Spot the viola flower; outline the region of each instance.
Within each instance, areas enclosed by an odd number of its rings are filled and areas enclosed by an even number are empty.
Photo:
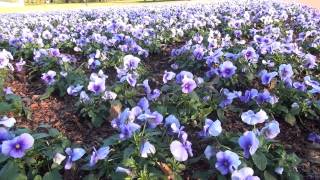
[[[107,100],[115,100],[117,96],[117,94],[111,91],[105,91],[103,97],[102,95],[102,99]]]
[[[65,165],[65,169],[68,170],[72,168],[73,162],[77,161],[78,160],[85,154],[85,150],[81,148],[76,148],[72,149],[67,147],[65,151],[68,156],[68,158]]]
[[[183,134],[185,135],[182,135],[181,141],[175,140],[170,144],[170,150],[172,154],[177,161],[186,161],[190,155],[191,158],[193,156],[192,149],[192,145],[190,141],[187,141],[187,134]]]
[[[16,122],[15,118],[11,117],[11,118],[6,117],[8,116],[3,116],[0,120],[0,125],[2,125],[8,128],[9,128],[13,127]]]
[[[257,176],[253,176],[254,172],[252,168],[248,167],[243,167],[242,169],[234,171],[231,176],[231,179],[234,180],[259,180],[261,179]]]
[[[293,76],[293,72],[291,64],[281,64],[279,67],[279,73],[281,80],[284,80],[289,79]]]
[[[87,103],[91,101],[90,97],[88,95],[85,91],[81,91],[80,94],[80,102],[83,103]]]
[[[51,70],[50,69],[47,73],[43,73],[41,79],[48,85],[52,85],[55,81],[56,72]]]
[[[90,158],[90,163],[88,164],[92,167],[96,165],[95,164],[99,161],[97,160],[102,160],[106,158],[110,152],[110,150],[109,146],[105,146],[107,147],[102,147],[97,150],[94,147],[93,150],[92,154]]]
[[[169,71],[165,71],[164,75],[163,76],[163,81],[166,85],[166,83],[174,78],[176,74],[173,72]]]
[[[17,71],[20,72],[23,70],[23,67],[26,63],[21,57],[20,61],[15,64],[16,66]]]
[[[150,128],[155,128],[162,123],[163,119],[163,117],[159,112],[155,111],[153,113],[149,112],[147,112],[138,116],[137,119],[145,121],[147,121],[148,124]]]
[[[152,91],[149,85],[148,80],[149,79],[147,79],[143,81],[143,84],[144,90],[147,95],[148,100],[155,100],[160,96],[161,92],[159,89],[155,89]]]
[[[15,139],[3,141],[1,148],[3,154],[7,156],[10,156],[14,158],[22,158],[25,154],[28,149],[32,148],[32,147],[34,143],[34,139],[31,135],[27,133],[24,133],[19,136],[14,138]]]
[[[320,135],[314,132],[313,132],[309,134],[307,138],[307,140],[311,142],[320,144]]]
[[[228,105],[232,104],[233,100],[236,98],[237,98],[241,97],[242,93],[241,91],[235,91],[231,92],[227,89],[223,88],[225,89],[222,89],[222,91],[223,93],[226,98],[221,102],[220,102],[219,106],[222,107],[226,107]]]
[[[43,39],[48,40],[52,39],[52,34],[47,30],[46,30],[42,32],[42,37]]]
[[[255,111],[250,110],[246,112],[243,112],[241,116],[242,121],[250,125],[255,125],[259,123],[263,123],[264,121],[268,119],[268,117],[265,111],[261,109],[259,112],[255,113],[253,112]]]
[[[0,69],[2,69],[10,65],[10,62],[9,61],[13,59],[13,58],[10,52],[7,51],[3,49],[4,50],[0,51]]]
[[[222,131],[221,122],[219,120],[213,121],[210,119],[206,119],[205,122],[205,126],[204,124],[203,129],[200,133],[199,132],[200,136],[204,137],[213,136],[218,136],[220,135]]]
[[[4,127],[0,127],[0,144],[5,141],[11,139],[12,137],[11,133],[5,128]]]
[[[121,112],[118,116],[118,117],[114,119],[111,121],[111,125],[113,128],[117,128],[119,129],[125,124],[127,119],[129,118],[129,114],[130,114],[129,108],[127,108]]]
[[[216,154],[216,158],[217,160],[215,164],[215,167],[219,170],[222,175],[226,175],[226,174],[234,172],[238,167],[241,163],[240,159],[239,161],[239,156],[235,153],[231,151],[227,150],[223,152],[221,151],[220,151]]]
[[[316,60],[316,56],[310,54],[306,54],[304,58],[304,67],[310,69],[314,69],[317,65]]]
[[[263,134],[264,135],[266,139],[272,139],[276,137],[280,132],[280,129],[279,124],[276,120],[272,120],[274,121],[269,122],[266,124],[265,125],[261,130],[261,134]]]
[[[50,48],[49,51],[49,55],[53,57],[59,57],[60,56],[60,52],[59,49],[55,48]]]
[[[121,167],[117,167],[115,171],[116,172],[124,173],[128,175],[131,175],[132,173],[129,169]]]
[[[242,54],[245,59],[252,63],[256,63],[258,59],[258,55],[257,55],[255,50],[251,47],[248,47],[248,48],[242,51]]]
[[[164,126],[169,127],[173,124],[176,124],[176,127],[180,127],[180,123],[178,119],[175,117],[177,116],[175,116],[171,114],[170,116],[169,114],[169,116],[165,118],[165,122]]]
[[[139,130],[141,127],[141,126],[135,123],[131,122],[128,123],[121,126],[120,127],[120,134],[119,136],[121,140],[125,140],[131,138],[135,132]]]
[[[106,87],[105,83],[105,79],[101,78],[96,78],[92,79],[89,83],[88,88],[88,90],[96,94],[103,93],[101,92],[105,91]]]
[[[149,100],[148,102],[147,98],[143,97],[144,98],[141,98],[137,104],[142,110],[147,111],[145,110],[149,109]]]
[[[135,87],[135,86],[137,82],[137,77],[138,77],[135,73],[133,74],[129,73],[126,75],[126,79],[129,85],[133,87]]]
[[[244,95],[240,97],[240,100],[245,103],[248,103],[250,100],[255,98],[258,94],[258,90],[256,89],[252,89],[250,90],[246,90]]]
[[[191,72],[185,71],[181,71],[178,75],[177,73],[176,80],[177,85],[178,84],[182,84],[182,80],[186,77],[186,78],[193,79],[193,74]]]
[[[133,70],[137,69],[139,64],[141,60],[139,58],[132,55],[127,55],[125,56],[124,56],[123,60],[124,68],[128,70]]]
[[[215,150],[212,146],[208,145],[205,149],[204,153],[206,158],[209,160],[216,155],[216,151]]]
[[[147,158],[148,156],[148,154],[155,154],[156,150],[154,146],[155,145],[152,145],[149,141],[145,140],[147,141],[144,141],[140,148],[140,156],[144,158]]]
[[[272,72],[268,73],[267,70],[262,70],[260,74],[261,76],[261,80],[263,85],[267,85],[270,84],[270,83],[275,76],[277,76],[278,73],[276,72]]]
[[[67,88],[67,93],[72,96],[77,96],[80,91],[82,90],[83,86],[78,84],[76,85],[72,85]]]
[[[284,168],[280,166],[276,167],[274,171],[276,172],[274,173],[278,173],[276,174],[282,175],[282,174],[284,170]]]
[[[192,79],[185,77],[182,81],[182,86],[181,84],[182,90],[182,92],[185,93],[191,93],[197,86],[196,82]]]
[[[248,158],[256,152],[259,146],[259,140],[256,136],[254,132],[250,131],[248,131],[244,133],[244,135],[239,138],[238,142],[240,146],[244,151],[244,157],[247,158]]]
[[[3,88],[3,91],[5,94],[6,95],[14,94],[11,87],[6,87],[8,88]]]
[[[64,156],[64,155],[60,153],[56,153],[54,157],[53,158],[53,162],[60,165],[62,162],[63,161],[65,160],[66,156]]]
[[[219,76],[223,77],[224,78],[229,78],[233,76],[235,74],[237,67],[235,67],[231,61],[227,61],[223,62],[222,64],[220,64],[218,72],[219,72]]]
[[[302,92],[306,91],[307,88],[306,87],[304,83],[302,82],[294,82],[293,85],[294,88],[300,91],[304,91]]]
[[[195,50],[194,48],[193,55],[194,56],[196,60],[201,60],[203,58],[205,51],[204,53],[204,48],[200,46],[197,46]]]
[[[101,64],[102,63],[98,60],[96,60],[92,58],[91,57],[88,61],[88,68],[92,70],[94,70],[98,68]]]

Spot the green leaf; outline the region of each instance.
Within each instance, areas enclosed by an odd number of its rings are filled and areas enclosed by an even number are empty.
[[[43,180],[62,180],[62,176],[59,174],[58,170],[53,170],[49,172],[48,172],[44,175]]]
[[[295,115],[294,117],[291,113],[287,113],[289,114],[286,114],[285,119],[285,121],[291,125],[292,126],[294,126],[296,124],[296,120]]]
[[[11,105],[5,102],[1,102],[0,105],[0,114],[3,114],[11,111]]]
[[[19,176],[19,167],[12,161],[8,161],[4,167],[0,170],[0,179],[5,179],[16,180]]]
[[[123,159],[127,159],[134,153],[134,149],[136,149],[132,146],[127,147],[125,150],[124,148],[123,155]]]
[[[54,87],[48,87],[46,90],[46,92],[40,96],[40,100],[43,100],[49,98],[54,91],[55,90]]]
[[[277,180],[277,178],[272,175],[272,174],[267,171],[264,171],[264,179],[267,180]]]
[[[287,174],[287,179],[294,180],[301,180],[302,179],[299,173],[298,173],[294,171],[289,171],[285,174]]]
[[[9,157],[2,154],[0,154],[0,163],[2,163],[6,161]]]
[[[60,133],[57,129],[53,128],[52,128],[48,130],[48,132],[51,137],[55,137],[59,135]]]
[[[32,135],[35,140],[45,138],[49,136],[47,133],[37,133]]]
[[[103,139],[104,146],[114,145],[118,143],[120,139],[119,140],[119,136],[120,135],[117,134],[113,135],[109,137],[104,140]]]
[[[258,151],[253,155],[252,154],[252,159],[257,168],[261,170],[262,171],[266,168],[267,164],[267,159],[264,154]]]
[[[40,175],[36,175],[33,180],[42,180],[42,177]]]

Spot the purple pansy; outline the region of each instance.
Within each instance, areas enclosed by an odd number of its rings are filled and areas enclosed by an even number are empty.
[[[253,112],[255,111],[250,110],[246,112],[243,112],[241,116],[242,121],[250,125],[255,125],[259,123],[263,123],[264,121],[268,119],[268,117],[265,111],[261,109],[259,112],[255,113]]]
[[[71,169],[73,164],[73,162],[77,161],[78,160],[85,154],[85,150],[81,148],[76,148],[70,149],[72,148],[66,148],[66,150],[65,151],[68,156],[66,163],[64,168],[67,170]]]
[[[185,71],[181,71],[180,73],[176,75],[176,83],[181,84],[182,84],[182,80],[186,77],[186,78],[193,79],[193,74],[191,72]]]
[[[219,76],[223,77],[224,78],[228,78],[232,77],[235,74],[237,67],[233,65],[234,64],[230,61],[226,61],[224,62],[221,64],[220,64],[218,72],[219,72]]]
[[[55,82],[55,79],[54,79],[56,75],[56,72],[51,70],[50,69],[47,73],[43,73],[41,78],[46,84],[51,85]]]
[[[307,138],[308,141],[312,141],[311,142],[320,144],[320,135],[314,132],[313,132],[309,134]]]
[[[305,68],[312,69],[316,67],[317,65],[316,60],[316,56],[310,54],[306,54],[304,58],[304,66]]]
[[[163,76],[163,81],[166,85],[166,83],[174,78],[176,74],[174,72],[170,71],[165,71],[164,75]]]
[[[8,128],[9,128],[13,127],[16,122],[16,119],[12,117],[10,118],[6,116],[3,116],[0,120],[0,125],[2,125]]]
[[[155,128],[162,123],[163,119],[163,117],[159,112],[155,111],[154,112],[150,113],[152,112],[147,112],[138,116],[137,119],[144,121],[148,121],[147,122],[150,128]]]
[[[239,161],[239,156],[235,153],[231,151],[227,150],[223,152],[221,151],[219,151],[216,155],[216,159],[217,159],[215,164],[215,168],[219,170],[222,175],[226,175],[226,174],[234,172],[238,167],[241,163],[240,159]]]
[[[244,153],[244,157],[247,158],[248,158],[256,152],[259,146],[259,140],[256,136],[254,132],[250,131],[248,131],[244,133],[243,136],[240,137],[238,142],[241,148],[243,149]]]
[[[97,77],[92,79],[91,80],[88,85],[88,90],[94,92],[96,94],[103,93],[101,92],[105,91],[106,86],[105,85],[105,80],[106,79]]]
[[[97,150],[94,147],[93,150],[92,154],[90,158],[90,163],[88,164],[92,167],[99,161],[97,160],[102,160],[106,158],[110,152],[110,150],[109,146],[105,147],[102,147]]]
[[[204,124],[203,129],[200,133],[199,132],[200,136],[206,137],[213,136],[218,136],[220,135],[222,131],[221,122],[219,120],[213,121],[210,119],[205,119],[205,126]]]
[[[147,140],[143,142],[140,148],[140,156],[144,158],[147,158],[148,156],[148,154],[155,154],[156,150],[154,146],[155,145],[153,145],[148,141]]]
[[[197,86],[196,82],[194,80],[187,77],[185,77],[184,79],[183,77],[181,88],[182,88],[182,92],[185,93],[191,93]]]
[[[177,161],[186,161],[188,158],[193,156],[192,149],[191,145],[192,146],[191,142],[187,140],[187,135],[185,132],[181,137],[181,141],[175,140],[170,144],[170,150],[172,154]]]
[[[72,96],[77,96],[82,89],[83,87],[83,86],[78,84],[76,85],[72,85],[67,88],[67,93]]]
[[[133,70],[137,69],[139,64],[141,60],[139,58],[132,55],[126,55],[125,57],[124,55],[123,62],[125,69],[129,70]]]
[[[130,122],[126,124],[125,124],[120,127],[120,134],[119,136],[121,140],[125,140],[131,138],[135,132],[139,130],[141,127],[141,126],[135,123],[131,122]]]
[[[25,154],[28,149],[32,148],[32,147],[34,143],[34,139],[31,135],[27,133],[23,133],[17,137],[13,138],[15,139],[3,141],[1,148],[3,154],[7,156],[10,156],[14,158],[22,158]]]
[[[231,176],[231,179],[234,180],[259,180],[261,179],[257,176],[253,176],[254,172],[252,168],[248,167],[243,167],[242,169],[234,171]]]
[[[267,70],[262,70],[260,74],[261,74],[261,81],[263,85],[267,85],[270,84],[270,83],[275,76],[277,76],[278,73],[276,72],[267,72]]]
[[[279,75],[281,79],[282,80],[284,81],[291,78],[293,76],[293,72],[291,64],[281,64],[279,67]]]
[[[209,160],[216,155],[216,152],[214,148],[213,147],[213,146],[208,145],[205,149],[204,151],[205,157]]]
[[[280,132],[280,129],[279,124],[276,120],[272,120],[274,121],[271,121],[265,124],[265,125],[261,130],[261,134],[263,134],[266,139],[272,139],[276,137]]]

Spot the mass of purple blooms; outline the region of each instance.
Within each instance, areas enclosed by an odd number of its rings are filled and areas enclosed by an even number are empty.
[[[49,134],[15,130],[16,119],[9,113],[0,117],[0,131],[1,167],[7,161],[29,164],[36,160],[40,163],[23,169],[38,168],[37,172],[28,172],[28,178],[33,180],[35,175],[49,169],[52,174],[67,171],[94,179],[114,179],[128,177],[135,179],[161,179],[165,177],[203,179],[223,176],[235,180],[284,179],[299,179],[297,168],[299,161],[292,160],[297,156],[288,153],[279,144],[278,136],[282,131],[283,122],[296,127],[298,119],[315,120],[320,119],[320,71],[319,67],[320,47],[320,11],[297,4],[279,3],[275,1],[246,1],[242,0],[219,3],[207,3],[176,5],[158,5],[154,7],[118,8],[22,14],[12,14],[0,15],[0,74],[20,75],[26,71],[32,76],[30,82],[38,81],[45,94],[40,97],[59,96],[72,102],[81,120],[91,120],[91,132],[99,131],[99,127],[108,127],[108,132],[95,133],[101,136],[92,143],[62,141],[62,134],[55,135]],[[0,85],[0,101],[13,101],[16,94],[10,87],[5,87],[1,78]],[[319,131],[310,133],[306,139],[314,144],[320,144]],[[111,112],[115,106],[119,108],[115,115]],[[0,103],[0,113],[5,112],[1,108],[6,106]],[[42,139],[51,136],[56,140]],[[24,114],[29,110],[23,106]],[[60,142],[59,147],[52,144]]]

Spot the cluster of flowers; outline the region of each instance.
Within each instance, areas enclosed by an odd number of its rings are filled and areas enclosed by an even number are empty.
[[[317,53],[320,47],[320,34],[319,30],[320,13],[312,9],[303,8],[299,6],[255,1],[248,4],[231,3],[222,5],[209,4],[205,5],[165,7],[155,8],[120,9],[109,11],[99,10],[74,13],[67,12],[56,14],[22,16],[18,18],[14,15],[5,15],[0,21],[0,44],[7,47],[0,52],[0,70],[5,68],[20,71],[26,62],[19,58],[26,51],[34,53],[28,59],[33,66],[46,67],[41,77],[46,85],[51,86],[63,79],[67,79],[71,73],[69,67],[84,69],[88,78],[81,83],[67,84],[67,95],[79,97],[83,104],[100,98],[104,100],[115,100],[122,95],[107,85],[108,77],[113,75],[105,65],[116,58],[114,67],[119,83],[127,83],[132,90],[143,87],[144,95],[129,100],[137,103],[134,107],[131,102],[111,123],[112,127],[118,131],[120,140],[127,141],[145,129],[151,130],[166,128],[166,133],[171,139],[169,148],[172,155],[178,162],[183,162],[194,156],[191,141],[193,136],[184,129],[190,124],[180,124],[181,116],[177,111],[167,116],[154,109],[157,103],[161,104],[167,92],[161,91],[167,87],[180,86],[182,95],[186,97],[196,91],[200,97],[211,82],[219,91],[212,97],[220,97],[218,108],[224,110],[236,100],[242,103],[234,103],[241,109],[243,104],[249,110],[241,113],[241,120],[254,128],[249,131],[245,131],[238,139],[238,145],[243,151],[243,162],[235,151],[228,150],[218,151],[213,145],[208,145],[203,153],[209,161],[215,160],[215,168],[223,175],[231,174],[232,179],[259,179],[250,166],[239,169],[241,164],[255,154],[261,145],[259,139],[272,140],[280,133],[279,122],[268,117],[266,105],[277,105],[286,95],[276,88],[282,87],[301,93],[310,101],[319,103],[320,82],[315,74],[319,72]],[[175,44],[170,58],[174,63],[161,74],[162,80],[161,87],[150,88],[149,82],[153,77],[142,79],[143,75],[138,73],[143,67],[144,60],[148,60],[149,52],[160,48],[159,43]],[[33,145],[33,138],[26,134],[17,137],[4,139],[2,146],[2,153],[14,157],[22,156]],[[221,120],[213,121],[209,114],[207,119],[201,119],[203,126],[197,138],[205,138],[223,136]],[[66,158],[65,169],[70,169],[73,163],[84,156],[85,150],[81,148],[66,148],[65,155],[57,153],[53,161],[60,165]],[[145,158],[156,154],[158,148],[145,136],[139,148],[140,157]],[[98,160],[106,159],[110,151],[108,146],[93,150],[89,165],[94,166]],[[119,166],[116,171],[132,175],[131,170]],[[317,143],[319,139],[317,134],[311,134],[308,139]],[[276,173],[281,174],[284,167],[275,168]],[[264,127],[257,129],[255,125],[264,123]],[[11,118],[3,118],[3,126]],[[301,102],[289,102],[296,107]],[[191,69],[184,65],[191,62]],[[17,56],[19,61],[14,62]]]

